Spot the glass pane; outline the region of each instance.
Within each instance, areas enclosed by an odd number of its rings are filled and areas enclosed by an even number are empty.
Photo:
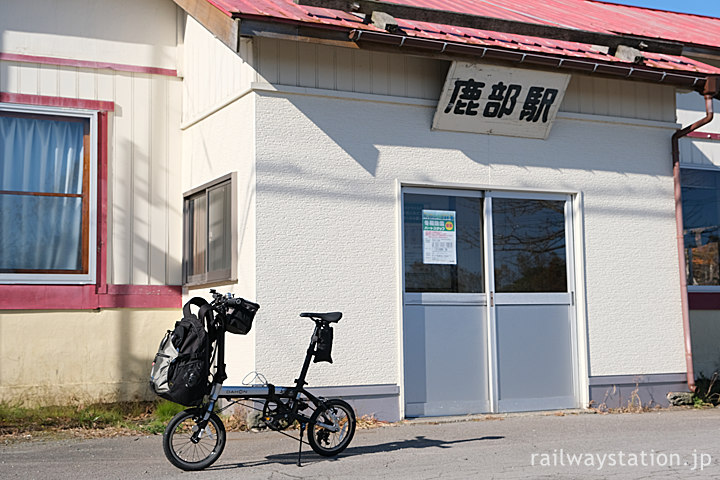
[[[497,292],[567,292],[564,201],[551,201],[493,198],[492,203],[495,274],[495,286]]]
[[[720,173],[708,171],[686,169],[681,172],[683,221],[687,276],[688,285],[720,285],[719,255],[720,223]]]
[[[84,148],[83,145],[85,122],[30,118],[0,115],[0,190],[11,191],[82,194]]]
[[[207,201],[204,193],[188,200],[189,215],[189,232],[190,238],[189,245],[188,276],[198,274],[206,273],[206,243],[207,229],[206,225],[207,213]]]
[[[230,184],[226,184],[208,191],[209,205],[208,251],[209,262],[208,270],[213,271],[229,269],[231,260],[230,256],[231,240],[230,216],[229,212],[230,204]]]
[[[483,236],[482,227],[482,198],[436,195],[404,194],[404,226],[405,288],[406,292],[427,292],[478,293],[484,291],[482,245]],[[435,224],[443,236],[433,241],[434,232],[430,230]],[[454,215],[453,231],[446,227],[447,221],[452,221]]]
[[[0,194],[0,271],[5,272],[28,270],[68,270],[77,271],[82,269],[82,199],[78,198]]]

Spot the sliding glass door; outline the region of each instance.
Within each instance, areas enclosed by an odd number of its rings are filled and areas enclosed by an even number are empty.
[[[454,415],[470,413],[567,408],[576,405],[573,294],[572,289],[571,198],[563,195],[524,194],[417,188],[403,189],[403,264],[404,272],[403,339],[406,416]]]

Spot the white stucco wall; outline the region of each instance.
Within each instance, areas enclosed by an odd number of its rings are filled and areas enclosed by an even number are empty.
[[[559,116],[547,141],[494,136],[430,131],[434,103],[349,94],[336,97],[326,91],[277,87],[281,92],[259,91],[257,99],[257,295],[274,327],[257,325],[257,367],[269,376],[291,382],[292,378],[306,347],[311,325],[294,317],[301,311],[343,310],[344,316],[335,331],[335,364],[311,369],[312,384],[367,384],[400,382],[400,248],[397,236],[398,182],[453,184],[519,189],[543,189],[580,194],[579,236],[586,244],[577,246],[580,288],[585,288],[587,331],[590,376],[684,372],[683,339],[678,282],[669,140],[674,124],[632,121],[566,113]],[[288,352],[289,363],[276,361],[278,348]]]
[[[223,286],[262,304],[250,340],[229,359],[231,384],[255,368],[276,384],[287,383],[297,377],[312,329],[312,322],[298,317],[299,312],[343,310],[344,317],[335,329],[334,364],[312,365],[308,379],[311,385],[401,384],[401,263],[398,230],[399,184],[406,183],[471,186],[476,188],[537,189],[576,194],[576,227],[581,370],[591,376],[673,373],[685,371],[677,266],[669,139],[675,127],[671,89],[653,86],[656,96],[617,80],[605,89],[594,88],[602,79],[574,78],[569,99],[547,141],[430,131],[436,101],[404,92],[342,91],[341,84],[363,85],[357,81],[339,82],[354,71],[343,69],[343,49],[334,49],[330,67],[322,69],[321,55],[296,47],[297,62],[271,63],[280,44],[255,39],[237,58],[220,51],[207,57],[233,78],[224,78],[223,85],[239,82],[237,89],[222,95],[196,88],[202,84],[202,69],[187,69],[185,94],[204,99],[184,117],[184,191],[233,170],[253,172],[239,175],[241,197],[247,177],[246,213],[241,212],[241,246],[239,286]],[[187,29],[185,52],[208,48],[207,32],[195,24]],[[298,78],[277,73],[301,64],[308,69],[317,63],[314,81],[305,84]],[[335,72],[328,87],[321,86],[326,71]],[[404,69],[409,85],[418,79]],[[211,41],[218,48],[227,49],[216,40]]]

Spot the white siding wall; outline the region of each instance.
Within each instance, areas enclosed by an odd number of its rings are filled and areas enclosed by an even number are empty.
[[[93,0],[3,0],[1,4],[0,23],[0,52],[7,53],[126,64],[176,69],[176,17],[178,9],[171,0]]]
[[[334,47],[308,43],[259,38],[255,40],[255,55],[254,62],[258,75],[254,81],[278,85],[422,99],[437,101],[446,77],[450,63],[446,61],[412,56]],[[674,121],[675,88],[667,86],[578,75],[573,75],[560,109],[560,111],[670,122]]]
[[[680,139],[680,159],[682,164],[703,167],[720,167],[720,141],[716,140],[684,137]],[[693,92],[677,95],[677,120],[683,127],[691,124],[705,117],[705,102],[702,95]],[[720,110],[720,101],[713,99],[713,109],[716,113],[713,121],[699,129],[698,132],[715,133],[720,133],[720,119],[717,114]]]
[[[239,55],[217,40],[201,25],[191,17],[187,17],[185,25],[184,47],[183,116],[183,125],[195,122],[231,101],[247,90],[256,78],[255,72],[250,65],[252,61],[252,42],[247,39],[241,39],[241,51]]]
[[[111,260],[112,283],[180,285],[181,281],[182,217],[182,204],[180,184],[181,173],[180,110],[177,100],[180,96],[180,78],[134,74],[114,76],[114,100],[120,109],[111,116],[110,145],[110,187],[111,223],[109,259]]]
[[[703,96],[697,92],[677,93],[677,122],[684,126],[689,125],[704,117],[706,112],[705,101]],[[720,109],[720,101],[714,98],[713,103],[713,109],[715,113],[714,120],[699,129],[699,132],[720,133],[720,119],[717,114]]]
[[[680,139],[679,143],[681,164],[688,166],[706,167],[715,168],[720,167],[720,142],[717,140],[685,137]],[[702,118],[702,113],[696,120]]]
[[[561,111],[578,113],[669,122],[675,122],[675,89],[671,86],[621,80],[608,78],[573,75],[561,106]]]
[[[113,284],[176,285],[181,284],[181,234],[182,222],[180,176],[180,150],[181,79],[170,76],[20,62],[0,61],[0,92],[115,102],[115,111],[109,115],[108,142],[108,282]],[[11,2],[2,6],[0,52],[41,56],[59,56],[68,59],[126,63],[175,69],[175,34],[177,23],[175,5],[165,0],[117,2],[65,2],[36,0],[32,2]]]
[[[273,84],[395,96],[420,98],[437,100],[447,72],[448,63],[416,57],[327,46],[309,43],[284,41],[259,37],[256,41],[256,66],[259,76],[257,81]]]

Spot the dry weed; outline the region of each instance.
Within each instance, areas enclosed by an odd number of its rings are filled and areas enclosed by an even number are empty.
[[[615,395],[617,392],[617,387],[613,385],[612,389],[605,392],[604,400],[596,406],[593,406],[593,402],[590,403],[589,408],[590,410],[600,414],[636,413],[641,413],[653,411],[661,407],[657,405],[654,405],[650,402],[644,405],[639,395],[639,384],[636,382],[634,390],[630,393],[630,397],[625,405],[622,403],[622,399],[620,399],[618,407],[608,407],[607,402],[610,395]]]

